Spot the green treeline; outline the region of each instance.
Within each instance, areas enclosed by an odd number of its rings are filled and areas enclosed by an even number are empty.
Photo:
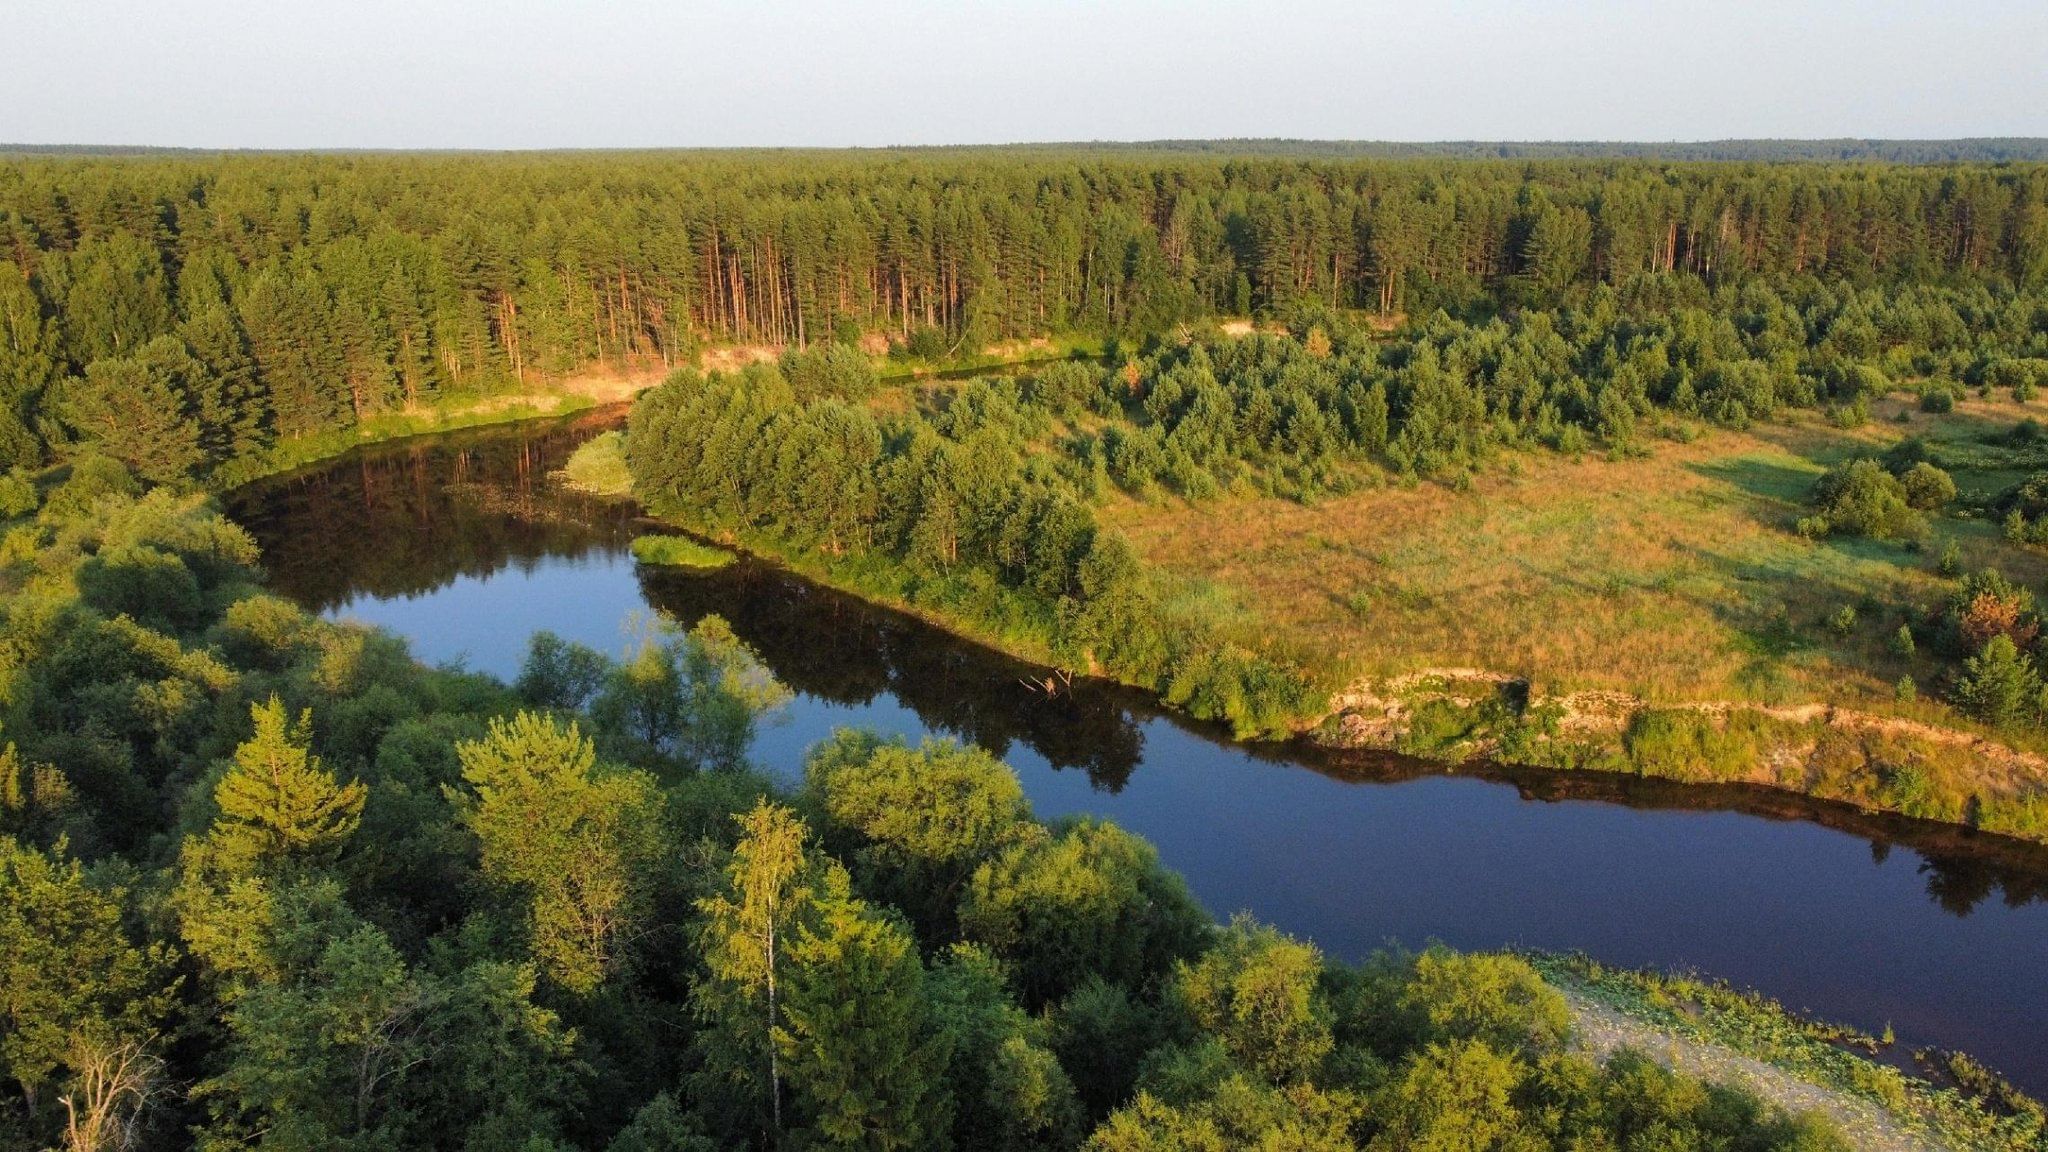
[[[621,660],[541,634],[515,683],[417,664],[394,637],[319,619],[263,591],[250,539],[199,498],[138,489],[123,468],[99,458],[46,481],[8,515],[0,571],[0,1149],[773,1149],[1606,1148],[1847,1149],[1835,1131],[1621,1052],[1599,1065],[1571,1051],[1568,1005],[1522,960],[1435,950],[1347,965],[1248,920],[1218,926],[1141,840],[1097,820],[1037,821],[1010,770],[981,750],[842,732],[811,751],[800,786],[777,787],[744,759],[756,721],[787,695],[720,620],[657,625]]]
[[[1812,276],[1857,285],[1946,282],[2039,285],[2048,274],[2048,172],[2032,166],[1682,164],[1649,160],[1306,160],[1052,151],[970,153],[21,158],[0,166],[0,463],[37,464],[92,444],[154,480],[207,474],[288,439],[344,429],[446,393],[503,387],[607,359],[680,363],[708,340],[797,345],[883,333],[922,355],[977,351],[991,341],[1050,332],[1150,333],[1199,316],[1285,309],[1305,301],[1389,313],[1555,304],[1562,294],[1658,273],[1697,279],[1711,287]]]
[[[1022,145],[974,148],[983,151],[1041,151],[1053,146],[1063,151],[1191,153],[1224,156],[1331,158],[1506,160],[1582,159],[1739,162],[1872,162],[1922,164],[2033,162],[2048,160],[2048,137],[1976,137],[1952,139],[1734,139],[1686,142],[1572,141],[1454,141],[1410,142],[1252,138],[1209,140],[1165,140],[1106,145]]]

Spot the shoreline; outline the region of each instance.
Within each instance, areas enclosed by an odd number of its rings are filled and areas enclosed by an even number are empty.
[[[1960,820],[1931,817],[1892,806],[1862,802],[1855,796],[1790,786],[1774,779],[1744,777],[1715,779],[1648,770],[1637,764],[1586,760],[1546,762],[1400,746],[1399,741],[1371,742],[1335,738],[1353,712],[1340,704],[1345,693],[1334,693],[1328,711],[1287,738],[1239,740],[1218,729],[1217,736],[1240,746],[1275,750],[1312,749],[1321,754],[1390,753],[1434,765],[1442,773],[1471,767],[1510,781],[1518,773],[1542,773],[1546,778],[1653,782],[1690,791],[1737,789],[1832,808],[1867,819],[1894,820],[1975,840],[1989,840],[1980,851],[1987,856],[2048,850],[2048,835],[2036,836]],[[899,597],[882,595],[834,573],[829,563],[808,563],[769,541],[713,532],[644,510],[646,521],[730,549],[847,596],[906,615],[962,641],[978,645],[1045,672],[1058,671],[1051,654]],[[1191,725],[1212,725],[1168,703],[1153,689],[1091,672],[1080,672],[1074,677],[1142,694],[1151,706]],[[1931,726],[1940,742],[1968,753],[1991,741],[1970,732]],[[1664,705],[1638,700],[1640,710],[1657,712],[1705,710],[1713,705]],[[1795,817],[1828,826],[1837,824],[1808,812]],[[1827,705],[1806,705],[1816,714],[1837,712]],[[2015,757],[2035,759],[2028,754],[2006,750]]]
[[[204,488],[221,497],[245,486],[339,458],[359,449],[469,430],[539,422],[630,405],[640,393],[661,383],[679,365],[663,367],[592,365],[566,375],[537,390],[468,397],[445,408],[431,406],[412,412],[398,411],[382,413],[354,429],[328,432],[278,442],[245,468],[228,470],[228,479],[211,478]],[[1011,358],[968,357],[955,364],[917,365],[877,374],[883,384],[908,385],[1019,371],[1080,358],[1101,361],[1100,341],[1057,343],[1026,347],[1024,355]],[[724,359],[748,360],[757,350],[749,347],[705,349],[695,366],[706,370],[731,367]]]
[[[1858,788],[1797,786],[1781,772],[1787,746],[1774,746],[1734,776],[1707,776],[1682,763],[1675,770],[1636,762],[1626,751],[1627,717],[1645,713],[1717,715],[1722,725],[1730,713],[1788,711],[1741,704],[1660,703],[1631,696],[1621,722],[1568,741],[1544,735],[1527,747],[1543,749],[1541,759],[1520,758],[1500,748],[1499,734],[1477,728],[1486,701],[1456,689],[1482,682],[1489,692],[1513,678],[1471,670],[1451,670],[1402,678],[1401,689],[1425,685],[1423,693],[1395,691],[1396,701],[1379,699],[1370,685],[1355,684],[1332,694],[1323,713],[1299,723],[1290,738],[1232,741],[1276,750],[1299,745],[1338,755],[1348,751],[1392,752],[1451,771],[1478,766],[1504,775],[1531,771],[1570,777],[1651,780],[1688,788],[1748,788],[1875,818],[1902,820],[2022,849],[2048,847],[2048,834],[1977,822],[1977,805],[1961,819],[1910,811],[1876,795],[1887,784],[1874,769],[1845,777]],[[1049,673],[1058,667],[1051,651],[935,607],[876,589],[835,570],[832,558],[797,552],[769,538],[715,532],[644,509],[646,521],[740,552],[817,584],[910,617],[957,638]],[[236,482],[216,495],[338,459],[353,451],[434,436],[583,417],[620,421],[633,393],[604,404],[577,392],[583,403],[540,412],[509,405],[464,422],[358,438]],[[1442,743],[1424,744],[1412,740],[1408,724],[1420,706],[1440,703],[1469,714],[1473,727]],[[1930,743],[1967,757],[1990,745],[2048,775],[2036,758],[1965,730],[1922,724],[1935,734]],[[1144,694],[1152,706],[1192,724],[1206,723],[1165,701],[1156,690],[1085,670],[1076,676]],[[1833,725],[1835,715],[1862,715],[1820,703],[1797,708],[1803,719],[1780,721],[1800,731]],[[1544,701],[1531,698],[1511,718],[1515,727]],[[2036,793],[2030,803],[2048,809],[2048,794]],[[1889,717],[1872,716],[1873,724],[1890,724]]]

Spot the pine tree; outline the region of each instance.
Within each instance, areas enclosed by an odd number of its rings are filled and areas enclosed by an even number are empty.
[[[73,379],[63,384],[58,411],[68,429],[98,451],[124,463],[142,478],[161,483],[186,481],[204,462],[200,427],[190,412],[187,369],[194,366],[173,337],[149,343],[134,357],[97,360],[90,365],[83,380]]]
[[[124,230],[107,237],[82,242],[63,264],[63,329],[70,358],[75,364],[88,364],[98,359],[133,355],[144,343],[171,330],[175,319],[162,263],[152,244],[154,237],[144,238]]]
[[[2011,637],[2001,632],[1989,639],[1979,653],[1965,660],[1963,672],[1957,683],[1955,693],[1957,704],[1969,714],[1995,727],[2006,727],[2038,713],[2042,684],[2030,658],[2018,650]]]
[[[41,462],[43,448],[40,439],[31,430],[30,417],[42,400],[44,392],[58,379],[56,333],[43,319],[41,302],[25,275],[12,262],[0,261],[0,470]]]
[[[270,413],[268,395],[262,385],[241,327],[226,302],[205,302],[181,324],[180,333],[193,355],[206,368],[196,400],[196,415],[201,431],[201,447],[215,464],[250,456],[265,447]]]

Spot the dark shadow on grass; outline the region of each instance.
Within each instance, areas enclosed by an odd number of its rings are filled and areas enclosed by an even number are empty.
[[[1688,465],[1688,469],[1701,476],[1726,483],[1749,495],[1793,505],[1802,505],[1806,502],[1817,473],[1771,460],[1739,456],[1718,458]]]

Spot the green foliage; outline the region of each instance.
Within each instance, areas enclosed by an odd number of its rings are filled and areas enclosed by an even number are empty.
[[[953,930],[953,911],[965,884],[977,868],[1011,846],[1036,840],[1041,834],[1013,772],[982,750],[949,743],[928,743],[915,750],[900,742],[882,742],[865,733],[845,732],[812,750],[805,763],[806,796],[819,813],[827,841],[852,862],[863,889],[878,900],[906,911],[927,939],[945,939]]]
[[[88,1071],[84,1063],[97,1053],[124,1041],[155,1047],[157,1029],[164,1024],[174,1001],[170,966],[175,954],[163,944],[136,945],[123,924],[127,894],[122,888],[101,888],[87,877],[78,861],[47,854],[0,836],[0,1086],[12,1085],[32,1100],[47,1089]]]
[[[1964,661],[1963,670],[1955,685],[1954,696],[1957,706],[1969,714],[1995,727],[2004,727],[2036,718],[2040,715],[2042,682],[2029,656],[2017,650],[2011,637],[2002,633],[1990,638],[1979,652]]]
[[[614,430],[599,434],[580,444],[561,470],[556,474],[564,485],[576,491],[596,496],[621,497],[629,495],[632,489],[632,476],[624,455],[624,433]]]
[[[145,480],[163,483],[185,479],[205,462],[200,425],[190,416],[192,385],[186,377],[200,369],[174,338],[165,337],[150,343],[134,358],[92,360],[83,381],[64,388],[58,415],[72,432],[94,449],[124,463]]]
[[[1179,666],[1165,687],[1164,698],[1198,718],[1228,721],[1237,737],[1280,736],[1290,731],[1293,719],[1313,709],[1317,691],[1297,673],[1235,646],[1222,645],[1197,650]]]
[[[693,1009],[703,1028],[697,1042],[702,1068],[694,1080],[701,1097],[718,1104],[719,1128],[737,1138],[750,1140],[763,1131],[778,1140],[785,1129],[781,988],[788,978],[790,943],[802,926],[819,918],[825,904],[850,900],[843,870],[816,855],[809,845],[809,830],[789,809],[763,802],[738,819],[742,835],[732,851],[720,889],[699,903],[703,919],[698,944],[707,975],[693,990]]]
[[[1835,534],[1864,536],[1874,539],[1914,538],[1925,533],[1925,519],[1912,507],[1906,486],[1874,460],[1857,459],[1831,469],[1816,482],[1811,496],[1818,510],[1816,515],[1800,520],[1799,529],[1803,535],[1820,536]]]
[[[1524,960],[1506,955],[1466,955],[1435,947],[1414,958],[1413,976],[1398,1001],[1418,1043],[1433,1045],[1477,1040],[1500,1052],[1557,1050],[1571,1030],[1571,1014],[1563,998]]]
[[[0,196],[0,217],[21,223],[0,278],[0,466],[42,463],[83,436],[158,476],[191,471],[230,475],[284,442],[370,428],[448,396],[518,389],[592,365],[686,362],[707,342],[784,348],[781,370],[800,399],[862,400],[876,386],[871,358],[852,344],[888,334],[901,354],[932,364],[983,355],[991,343],[1061,334],[1156,334],[1203,316],[1287,313],[1333,362],[1345,357],[1345,312],[1530,311],[1611,291],[1649,296],[1700,314],[1661,357],[1617,346],[1622,388],[1559,391],[1550,443],[1628,446],[1634,416],[1684,383],[1699,414],[1734,424],[1766,417],[1783,403],[1828,400],[1844,412],[1928,363],[2023,397],[2042,383],[2044,351],[2001,305],[2038,285],[2038,189],[2025,165],[1670,164],[1656,158],[1207,155],[1092,150],[1021,153],[437,156],[27,157]],[[1519,420],[1537,413],[1526,385],[1579,367],[1541,348],[1495,361],[1507,377],[1490,406]],[[1402,457],[1432,470],[1485,422],[1400,444]],[[1727,365],[1706,363],[1741,341],[1753,355]],[[1192,459],[1173,482],[1200,485],[1205,469]],[[1282,439],[1315,440],[1314,420]]]
[[[11,519],[31,514],[37,510],[41,502],[41,496],[33,480],[18,473],[8,473],[0,476],[0,519]]]
[[[246,875],[289,864],[332,862],[359,826],[366,791],[358,781],[340,785],[311,752],[311,711],[291,722],[281,701],[274,695],[267,703],[251,707],[254,735],[236,748],[232,767],[221,777],[212,797],[218,814],[204,844],[214,863],[231,874]]]
[[[834,895],[820,903],[816,916],[802,919],[788,942],[786,990],[773,1040],[795,1092],[800,1130],[809,1129],[809,1143],[825,1147],[892,1149],[942,1146],[951,1117],[951,1098],[941,1077],[951,1056],[949,1037],[933,1030],[916,943],[904,929],[859,901]]]
[[[800,403],[821,399],[864,400],[878,387],[878,377],[872,361],[857,349],[834,341],[800,351],[793,349],[785,353],[780,364],[781,370]]]
[[[1312,946],[1287,939],[1271,929],[1241,919],[1234,922],[1197,961],[1180,963],[1172,987],[1172,1000],[1202,1034],[1218,1038],[1234,1063],[1277,1085],[1309,1080],[1334,1048],[1328,1008],[1317,993],[1323,959]]]
[[[552,632],[543,630],[534,634],[529,641],[528,655],[513,686],[520,699],[535,708],[574,713],[583,710],[604,686],[613,669],[612,662],[602,654],[584,645],[566,641]]]
[[[516,685],[412,662],[396,639],[308,614],[262,592],[251,542],[201,499],[135,493],[126,465],[85,456],[32,521],[12,527],[0,581],[0,690],[10,742],[0,754],[0,1143],[62,1147],[64,1103],[81,1106],[87,1146],[191,1142],[200,1147],[406,1148],[1037,1147],[1389,1148],[1486,1140],[1528,1147],[1824,1147],[1828,1138],[1746,1098],[1622,1057],[1602,1068],[1564,1050],[1562,1005],[1520,959],[1434,952],[1349,966],[1245,920],[1219,930],[1144,842],[1100,821],[1038,824],[1011,773],[982,751],[841,734],[817,750],[791,808],[745,762],[754,724],[787,695],[722,621],[655,622],[625,662],[540,636]],[[1011,596],[1056,597],[1050,625],[1161,677],[1202,667],[1199,696],[1258,695],[1258,659],[1166,609],[1127,544],[1108,534],[1058,533],[1086,503],[1048,479],[1030,517],[957,522],[961,548],[986,547]],[[119,349],[169,288],[149,249],[81,241],[104,307],[81,298],[81,345]],[[962,490],[1047,471],[984,467],[1005,436],[1034,424],[1013,391],[992,387],[909,439],[956,456]],[[247,334],[252,354],[293,379],[267,326],[314,304],[313,268],[299,285],[266,270]],[[1955,628],[2025,625],[2032,603],[1987,574],[1967,581]],[[1901,767],[1885,775],[1901,806],[1950,802],[1936,771]],[[425,384],[438,367],[354,365],[365,396]],[[1577,261],[1577,219],[1566,216],[1538,258],[1545,276]],[[1485,732],[1554,728],[1554,714],[1475,708]],[[1073,545],[1052,565],[1015,554],[1019,524]],[[1715,739],[1684,724],[1634,733],[1641,751]],[[1360,352],[1335,321],[1314,320],[1329,335],[1324,366]],[[829,556],[836,530],[850,561],[859,535],[843,523],[811,537]],[[204,283],[176,285],[181,315],[209,305]],[[178,279],[221,272],[214,257],[193,253]],[[1738,745],[1758,737],[1731,717],[1711,727]],[[945,533],[926,524],[919,547],[934,566]]]
[[[1044,1017],[1028,1015],[1012,1001],[1001,964],[973,945],[954,945],[931,971],[927,982],[935,1025],[950,1056],[946,1080],[955,1107],[954,1136],[956,1146],[1004,1150],[1073,1145],[1081,1119],[1069,1072],[1051,1046],[1051,1029]]]
[[[1030,451],[1050,415],[1028,397],[1061,397],[998,379],[965,385],[941,411],[882,430],[867,412],[830,400],[802,404],[779,373],[763,369],[738,378],[681,371],[636,403],[626,444],[637,490],[654,510],[704,532],[741,531],[749,545],[781,552],[831,574],[873,570],[817,557],[885,558],[890,588],[913,588],[920,605],[977,625],[995,616],[999,631],[1019,634],[1080,668],[1098,664],[1125,679],[1154,687],[1198,717],[1225,720],[1244,735],[1285,735],[1322,704],[1319,694],[1297,671],[1223,641],[1212,621],[1167,622],[1151,595],[1142,566],[1126,544],[1097,527],[1088,486]]]
[[[701,543],[688,537],[671,535],[645,535],[634,538],[629,547],[636,561],[644,564],[704,570],[712,570],[731,564],[736,558],[732,552]]]
[[[1952,477],[1945,471],[1928,462],[1923,461],[1913,464],[1898,475],[1908,506],[1924,512],[1938,511],[1956,498],[1957,489]]]
[[[588,707],[610,749],[625,760],[654,767],[734,768],[740,765],[759,719],[784,704],[790,695],[722,619],[710,615],[686,631],[670,618],[657,618],[645,630],[632,657],[609,668]]]
[[[1960,550],[1954,541],[1950,541],[1944,547],[1937,564],[1937,572],[1942,576],[1952,578],[1961,573],[1961,559]]]
[[[1192,954],[1207,933],[1208,921],[1177,876],[1161,869],[1151,846],[1116,827],[1083,818],[1066,825],[1056,835],[1013,846],[975,871],[963,897],[958,914],[963,934],[1004,960],[1027,1004],[1034,1008],[1061,999],[1095,977],[1134,988],[1165,978],[1174,962]]]
[[[489,881],[517,890],[527,901],[527,922],[535,954],[552,980],[573,992],[589,994],[628,961],[630,942],[640,934],[652,895],[652,871],[661,851],[662,796],[650,776],[597,765],[593,746],[574,725],[523,712],[509,721],[493,720],[485,738],[456,746],[468,792],[453,797],[459,820],[478,838],[482,872]]]
[[[1738,780],[1759,758],[1757,742],[1731,717],[1724,719],[1691,709],[1665,709],[1645,708],[1633,715],[1624,734],[1624,747],[1631,764],[1644,774],[1688,781]]]

